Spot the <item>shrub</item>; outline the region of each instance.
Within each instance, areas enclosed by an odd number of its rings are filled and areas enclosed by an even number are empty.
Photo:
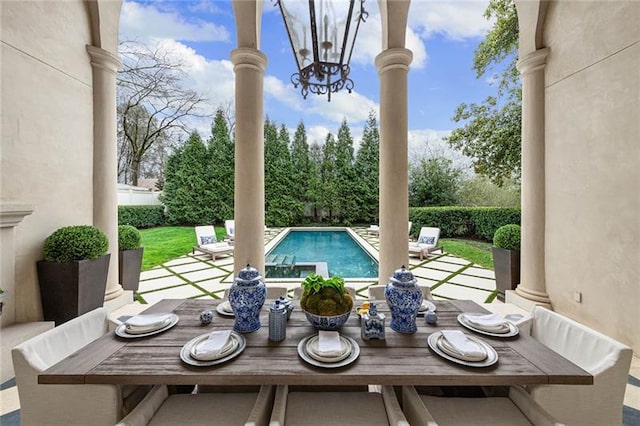
[[[165,225],[165,210],[163,205],[128,205],[126,206],[118,206],[118,225],[130,225],[139,228],[147,228]]]
[[[491,241],[496,230],[502,225],[520,223],[520,208],[490,207],[419,207],[409,209],[409,218],[413,223],[413,229],[417,233],[423,226],[432,226],[441,228],[441,238],[479,238],[487,241]]]
[[[93,226],[85,225],[80,225],[76,226],[69,226],[58,229],[45,240],[43,248],[43,256],[45,260],[53,262],[63,263],[82,260],[96,259],[104,255],[107,251],[109,242],[106,235],[99,229]]]
[[[509,224],[500,227],[496,231],[494,236],[493,241],[495,247],[510,250],[520,250],[521,236],[521,226],[513,224]]]
[[[141,235],[137,228],[133,226],[129,225],[118,225],[118,247],[120,251],[128,250],[132,250],[141,247]]]

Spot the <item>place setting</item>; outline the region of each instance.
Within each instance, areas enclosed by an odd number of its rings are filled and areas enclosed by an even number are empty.
[[[350,364],[358,358],[360,351],[358,343],[353,339],[349,337],[340,335],[338,331],[319,330],[318,334],[311,335],[304,338],[300,341],[297,348],[299,356],[306,362],[317,367],[328,368],[336,368],[345,366]]]
[[[163,313],[161,314],[142,314],[133,316],[122,323],[115,329],[115,334],[120,337],[127,338],[138,338],[145,337],[161,333],[171,328],[177,324],[180,318],[175,314],[171,313]]]
[[[435,304],[428,300],[423,299],[423,300],[418,310],[418,313],[424,313],[428,311],[435,312],[437,308]]]
[[[246,339],[240,334],[232,330],[219,330],[200,335],[187,342],[181,349],[180,356],[181,360],[187,364],[194,366],[210,366],[220,364],[230,360],[236,357],[242,353],[246,346]]]
[[[431,334],[428,338],[428,345],[438,355],[450,361],[463,365],[473,367],[486,367],[495,364],[498,360],[498,355],[494,348],[480,339],[466,334],[462,331],[458,330],[443,330]]]
[[[512,337],[519,334],[519,330],[517,326],[511,322],[494,313],[490,314],[482,314],[462,313],[457,316],[458,322],[466,328],[478,333],[495,337]]]
[[[216,307],[216,311],[221,315],[227,317],[235,317],[235,315],[232,308],[230,303],[229,300],[225,300],[217,305]]]

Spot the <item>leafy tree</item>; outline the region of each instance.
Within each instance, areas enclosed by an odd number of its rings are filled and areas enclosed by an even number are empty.
[[[521,196],[519,183],[513,179],[508,180],[503,183],[502,187],[497,186],[486,177],[479,175],[471,179],[463,180],[460,185],[459,192],[459,205],[463,206],[478,207],[482,206],[487,207],[520,207]]]
[[[335,177],[337,198],[340,200],[339,209],[339,216],[344,224],[349,225],[355,222],[358,218],[358,207],[361,203],[355,190],[356,185],[355,180],[354,157],[353,139],[349,128],[346,119],[344,119],[338,131],[336,147]]]
[[[208,191],[207,153],[207,149],[197,132],[193,132],[182,148],[175,151],[168,159],[165,177],[164,191],[160,198],[167,210],[167,222],[173,224],[202,224],[211,223],[213,214],[210,203],[203,201]]]
[[[296,201],[300,203],[304,208],[310,200],[309,185],[308,185],[312,171],[312,166],[309,157],[309,146],[307,140],[306,130],[303,122],[301,120],[297,127],[291,146],[292,180],[291,192]],[[302,210],[294,220],[297,224],[302,221],[304,210]]]
[[[410,166],[409,173],[409,203],[411,207],[421,207],[450,206],[457,205],[458,199],[457,192],[462,173],[459,169],[455,168],[451,160],[443,156],[435,156],[433,157],[420,159],[417,163]]]
[[[212,135],[207,144],[207,159],[206,166],[208,181],[207,201],[212,212],[212,221],[219,222],[233,218],[234,206],[234,144],[229,134],[226,117],[223,109],[219,108],[216,112],[212,127]]]
[[[323,154],[322,147],[317,143],[313,143],[309,149],[309,157],[311,168],[310,179],[308,183],[308,190],[310,201],[310,208],[312,209],[314,222],[319,222],[322,218],[322,202],[321,198],[322,190],[321,171],[323,159]]]
[[[153,145],[167,138],[171,139],[177,133],[186,132],[185,119],[191,116],[198,116],[197,109],[205,99],[195,91],[183,87],[182,82],[186,75],[183,63],[171,57],[169,53],[160,47],[153,48],[136,42],[125,41],[119,44],[119,49],[122,65],[117,77],[118,117],[118,132],[120,152],[120,162],[124,167],[122,175],[124,181],[137,185],[141,170],[141,164]]]
[[[378,221],[379,196],[379,131],[375,113],[371,111],[363,132],[363,138],[355,160],[356,192],[358,196],[359,203],[358,216],[359,221],[370,223]]]
[[[300,215],[302,211],[301,204],[297,203],[291,193],[291,183],[292,175],[291,160],[289,150],[289,134],[285,126],[281,126],[279,134],[274,122],[270,121],[267,116],[264,126],[265,154],[265,221],[272,226],[289,226],[294,225],[294,218]]]
[[[323,158],[319,172],[321,185],[320,203],[323,209],[328,216],[329,221],[334,221],[334,213],[339,207],[339,201],[337,197],[336,181],[335,177],[336,149],[336,143],[334,135],[328,132],[323,148]]]
[[[473,159],[474,168],[477,173],[487,176],[498,185],[506,179],[521,176],[521,88],[516,68],[518,41],[518,23],[514,0],[490,0],[484,15],[488,19],[496,19],[493,27],[475,51],[474,68],[479,79],[495,66],[505,67],[495,78],[497,85],[497,95],[488,97],[480,104],[462,104],[457,107],[453,119],[456,123],[461,123],[462,127],[454,130],[448,139],[451,146],[458,149]]]

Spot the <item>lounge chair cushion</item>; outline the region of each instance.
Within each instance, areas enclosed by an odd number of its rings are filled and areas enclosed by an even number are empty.
[[[424,236],[420,238],[419,243],[422,244],[428,244],[433,245],[435,242],[435,236]]]
[[[212,236],[201,236],[200,239],[200,245],[207,245],[212,244],[217,242],[216,236],[214,235]]]

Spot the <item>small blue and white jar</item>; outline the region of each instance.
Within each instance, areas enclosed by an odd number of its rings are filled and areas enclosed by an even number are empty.
[[[417,281],[409,270],[404,265],[394,272],[385,289],[385,297],[389,308],[391,312],[391,320],[390,325],[391,329],[397,332],[411,334],[417,332],[416,318],[423,299],[422,290],[416,285]]]
[[[285,305],[281,304],[279,300],[276,300],[274,304],[270,307],[269,312],[269,340],[271,341],[278,342],[284,340],[286,336],[287,309]]]
[[[247,333],[255,331],[261,327],[260,318],[260,314],[266,298],[266,286],[261,277],[258,270],[248,265],[239,271],[238,275],[230,289],[229,294],[229,301],[235,316],[234,330],[241,333]]]

